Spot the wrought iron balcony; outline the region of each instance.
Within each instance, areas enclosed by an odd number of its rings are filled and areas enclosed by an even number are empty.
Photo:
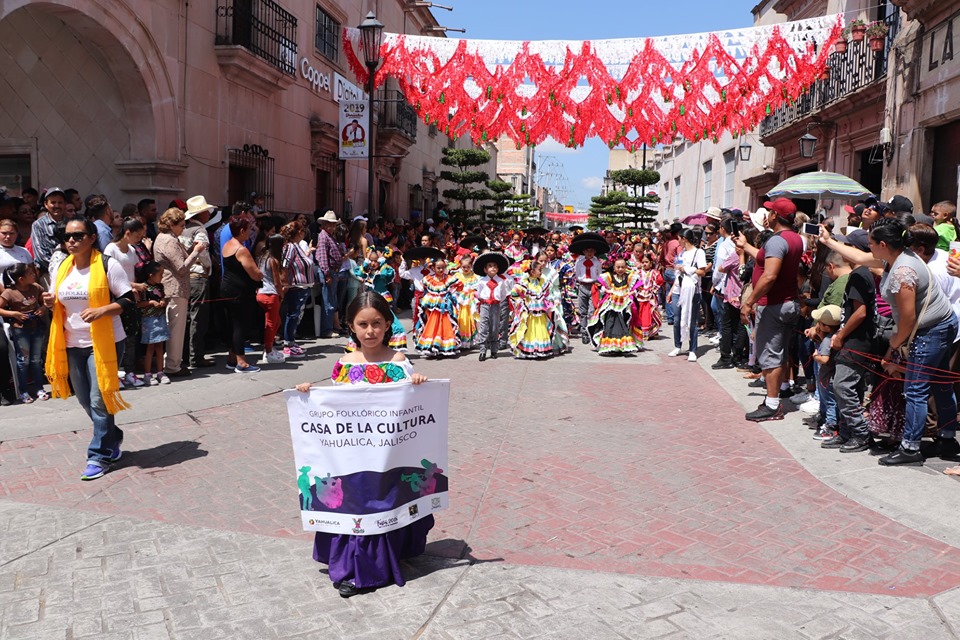
[[[762,138],[791,125],[835,103],[848,98],[866,87],[886,78],[890,50],[900,27],[900,14],[898,10],[884,20],[888,28],[883,51],[877,52],[871,50],[868,39],[857,42],[849,41],[847,51],[843,53],[833,52],[828,59],[829,78],[816,80],[813,85],[793,103],[783,105],[761,121],[758,134]]]
[[[417,137],[418,117],[415,110],[406,100],[401,91],[394,90],[381,90],[377,96],[379,111],[378,133],[387,130],[395,130],[401,132],[414,143]]]
[[[297,18],[271,0],[230,0],[216,7],[217,21],[216,45],[239,46],[244,48],[282,72],[292,77],[296,77],[297,55]]]

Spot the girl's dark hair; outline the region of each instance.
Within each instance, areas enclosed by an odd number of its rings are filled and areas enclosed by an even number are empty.
[[[911,244],[912,240],[906,226],[899,219],[893,218],[879,218],[871,227],[870,232],[870,236],[876,243],[883,242],[892,249],[898,251],[902,250]]]
[[[117,231],[113,239],[115,241],[119,241],[128,232],[134,232],[142,230],[146,227],[141,220],[137,218],[125,218]]]
[[[150,277],[159,271],[163,268],[161,264],[155,261],[147,261],[135,269],[135,276],[138,282],[142,283],[146,283]]]
[[[384,319],[386,327],[382,343],[385,346],[389,346],[393,315],[389,304],[382,295],[373,291],[364,291],[358,295],[348,306],[346,310],[347,322],[351,332],[351,337],[356,345],[360,346],[360,342],[352,327],[354,321],[359,312],[368,308],[372,308],[378,312]]]
[[[699,243],[700,239],[700,234],[693,229],[687,229],[683,231],[682,236],[685,240],[695,246]]]
[[[28,270],[36,266],[32,263],[25,263],[17,262],[6,270],[3,275],[4,286],[8,288],[15,286],[18,279],[24,276]]]
[[[265,252],[269,256],[282,262],[283,254],[283,249],[285,241],[283,236],[279,234],[272,234],[266,239]]]
[[[338,223],[335,228],[333,235],[333,238],[336,242],[345,244],[348,237],[349,232],[349,228],[343,223]]]

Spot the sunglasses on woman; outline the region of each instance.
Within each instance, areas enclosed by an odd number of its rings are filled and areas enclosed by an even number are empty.
[[[87,232],[73,232],[69,233],[63,233],[64,242],[74,241],[75,242],[79,242],[89,235]]]

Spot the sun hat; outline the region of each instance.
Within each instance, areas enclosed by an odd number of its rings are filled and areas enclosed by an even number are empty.
[[[185,219],[188,220],[197,215],[203,212],[212,212],[216,207],[207,203],[203,194],[189,198],[186,203]]]
[[[335,212],[331,210],[327,210],[324,215],[317,218],[317,222],[337,223],[340,221]]]
[[[829,326],[838,326],[841,322],[842,309],[837,305],[827,305],[811,312],[812,319],[816,322],[820,322]]]

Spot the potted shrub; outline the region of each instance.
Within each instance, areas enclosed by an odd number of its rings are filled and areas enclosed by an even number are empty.
[[[880,52],[884,50],[886,37],[889,30],[888,26],[885,23],[877,21],[870,24],[866,31],[866,35],[869,41],[871,51]]]
[[[849,27],[843,31],[838,39],[835,43],[835,47],[834,51],[837,53],[844,53],[847,51],[850,32]]]
[[[829,81],[831,72],[830,66],[826,66],[818,78],[822,81]]]
[[[855,42],[863,41],[867,26],[864,20],[857,19],[850,24],[851,39]]]

